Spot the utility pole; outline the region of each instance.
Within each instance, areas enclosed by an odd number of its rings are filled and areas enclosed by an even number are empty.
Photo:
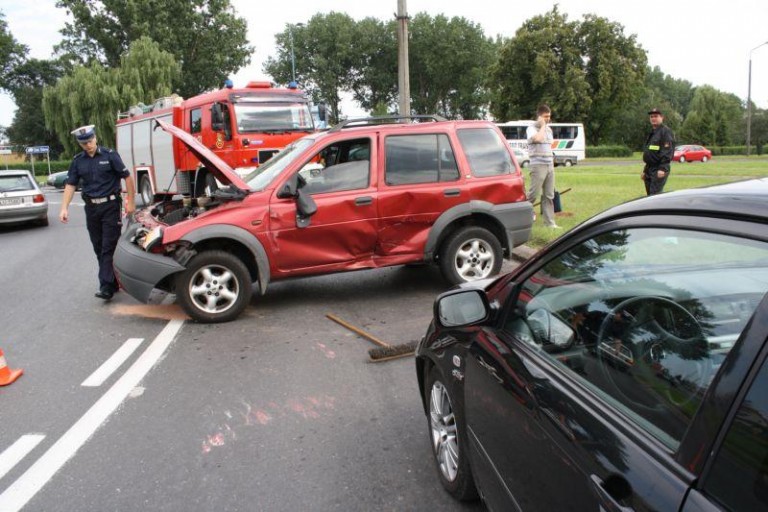
[[[768,41],[762,43],[749,51],[749,56],[748,87],[747,110],[747,129],[746,134],[747,156],[749,156],[751,151],[751,86],[752,64],[752,52],[761,47],[765,45],[768,45]]]
[[[396,17],[398,24],[398,30],[397,34],[398,40],[398,80],[399,102],[399,115],[411,115],[410,100],[409,69],[408,38],[408,17],[407,13],[406,0],[398,0],[398,11]]]

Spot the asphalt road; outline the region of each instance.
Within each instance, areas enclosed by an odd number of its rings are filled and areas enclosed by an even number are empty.
[[[272,283],[266,297],[256,297],[241,319],[227,324],[205,325],[190,323],[176,305],[145,307],[121,292],[109,304],[96,299],[96,262],[88,241],[81,205],[70,208],[71,223],[62,226],[56,218],[62,192],[50,190],[49,228],[0,228],[0,345],[11,368],[24,368],[24,375],[14,384],[0,388],[0,510],[63,512],[150,510],[154,511],[391,510],[483,510],[482,504],[457,504],[441,489],[431,457],[426,422],[418,395],[413,358],[375,364],[368,362],[367,350],[374,345],[325,317],[329,312],[392,344],[420,339],[426,329],[434,297],[447,287],[436,268],[390,268]],[[125,360],[112,373],[92,374],[123,349]]]

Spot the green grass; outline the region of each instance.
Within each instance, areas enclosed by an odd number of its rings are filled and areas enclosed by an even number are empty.
[[[571,188],[569,192],[561,195],[562,212],[556,214],[556,222],[564,229],[556,230],[543,227],[539,206],[536,207],[537,217],[528,245],[537,248],[542,247],[576,225],[608,208],[645,195],[644,185],[640,177],[643,167],[642,160],[638,159],[603,159],[591,159],[588,165],[580,164],[571,168],[557,167],[555,171],[556,189],[562,191]],[[697,162],[681,164],[673,163],[672,172],[665,187],[665,192],[686,189],[759,177],[768,177],[768,157],[743,157],[719,157],[705,164]],[[528,170],[524,169],[526,187],[529,182]]]

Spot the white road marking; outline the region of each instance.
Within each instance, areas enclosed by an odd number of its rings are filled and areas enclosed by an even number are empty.
[[[18,512],[55,474],[93,434],[120,405],[125,398],[159,360],[173,341],[184,323],[184,320],[171,320],[144,352],[115,384],[65,433],[22,475],[0,495],[0,510],[4,512]]]
[[[0,454],[0,480],[4,476],[33,449],[46,437],[42,434],[29,434],[21,437],[13,444]]]
[[[90,387],[98,387],[116,370],[121,366],[143,341],[143,338],[130,338],[106,361],[92,374],[81,384],[81,386]]]

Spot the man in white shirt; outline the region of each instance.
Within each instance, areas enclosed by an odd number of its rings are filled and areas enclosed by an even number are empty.
[[[554,165],[554,157],[551,147],[553,140],[553,134],[549,125],[551,118],[551,110],[547,105],[541,104],[537,110],[537,119],[535,123],[527,128],[527,137],[529,149],[530,165],[530,186],[526,197],[533,205],[541,194],[541,212],[543,220],[545,226],[551,228],[560,228],[555,224],[554,205],[555,184]]]

